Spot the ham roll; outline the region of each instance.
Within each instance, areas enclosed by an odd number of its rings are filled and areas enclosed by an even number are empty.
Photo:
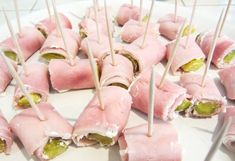
[[[162,17],[158,20],[159,26],[159,30],[160,34],[170,40],[172,40],[176,39],[177,36],[179,32],[181,26],[182,26],[185,19],[186,18],[180,17],[182,16],[177,16],[175,22],[175,15],[173,14],[168,14]]]
[[[227,68],[220,71],[219,70],[219,74],[221,82],[224,86],[226,90],[226,93],[228,94],[226,94],[229,99],[234,100],[235,100],[235,66],[233,66],[228,68]]]
[[[136,20],[136,21],[140,19],[139,18],[140,11],[139,7],[135,6],[130,5],[132,4],[126,4],[126,3],[122,5],[119,9],[116,17],[116,21],[119,26],[122,26],[131,19]]]
[[[179,105],[181,105],[186,98],[186,89],[185,89],[178,85],[167,80],[165,82],[162,87],[163,88],[159,88],[159,85],[161,80],[161,76],[157,74],[156,75],[155,89],[154,106],[154,116],[163,120],[170,120],[174,118],[175,111]],[[147,114],[148,113],[149,95],[149,87],[151,74],[151,70],[147,70],[143,72],[142,72],[139,79],[131,86],[130,93],[132,97],[133,101],[132,107],[135,109],[139,110]]]
[[[46,102],[49,94],[49,77],[48,70],[47,66],[41,63],[31,63],[26,65],[27,71],[27,73],[22,72],[20,75],[20,77],[24,84],[27,90],[30,94],[36,104],[43,102]],[[26,108],[30,107],[29,101],[26,98],[18,85],[16,85],[14,97],[14,106],[18,108]]]
[[[43,103],[38,105],[42,113],[45,115],[46,119],[45,121],[40,121],[32,108],[27,109],[16,115],[10,122],[10,126],[15,134],[19,139],[22,143],[29,156],[34,155],[41,161],[52,159],[59,155],[67,150],[69,145],[71,142],[72,127],[67,120],[66,120],[49,104]]]
[[[224,104],[226,103],[225,99],[221,96],[220,92],[215,84],[214,80],[209,77],[206,77],[205,81],[204,86],[201,86],[202,76],[197,74],[191,74],[187,73],[189,74],[182,74],[180,78],[180,82],[181,86],[187,89],[188,98],[190,99],[192,103],[191,107],[187,109],[186,114],[188,116],[194,117],[205,118],[211,117],[220,113],[223,109]]]
[[[102,61],[102,65],[101,70],[102,72],[100,80],[102,86],[118,86],[128,89],[128,88],[132,82],[134,77],[133,71],[133,67],[131,62],[125,57],[121,55],[116,54],[114,55],[115,63],[117,64],[113,65],[112,63],[112,59],[111,55],[106,56]]]
[[[10,154],[12,143],[13,145],[13,134],[10,128],[10,126],[7,121],[4,117],[2,113],[0,111],[0,153]]]
[[[121,30],[120,36],[123,42],[130,43],[134,41],[138,38],[144,35],[145,30],[146,26],[146,23],[141,23],[138,21],[130,19],[129,21],[125,23]],[[150,23],[149,25],[148,34],[152,36],[157,36],[158,34],[159,29],[159,25],[156,23]]]
[[[48,62],[52,59],[64,59],[68,58],[68,56],[67,52],[73,56],[74,57],[77,55],[80,47],[80,38],[79,34],[70,29],[64,28],[64,33],[66,44],[68,48],[68,51],[66,51],[62,37],[58,34],[56,30],[53,31],[48,37],[42,47],[40,51],[41,57],[44,60]]]
[[[122,50],[118,53],[126,57],[132,62],[134,70],[134,74],[136,75],[143,71],[144,69],[152,66],[153,65],[158,63],[165,58],[166,52],[166,48],[156,37],[149,35],[147,35],[146,38],[146,43],[145,43],[143,48],[141,48],[141,45],[143,40],[143,36],[140,37],[133,42],[129,45],[126,45],[123,50]]]
[[[46,37],[54,30],[56,29],[56,22],[54,14],[51,18],[49,17],[44,19],[40,21],[34,26]],[[64,14],[60,13],[58,14],[60,21],[61,25],[63,28],[67,28],[72,29],[72,25],[70,21]]]
[[[22,51],[23,57],[26,60],[32,56],[35,52],[41,48],[45,40],[44,36],[34,27],[24,27],[23,29],[22,27],[21,33],[18,33],[17,36],[18,41]],[[0,43],[0,49],[4,52],[6,56],[15,61],[18,62],[18,54],[17,49],[14,44],[13,40],[11,37],[7,39]]]
[[[92,88],[94,87],[94,83],[92,75],[92,70],[90,67],[89,60],[87,59],[76,59],[75,63],[72,67],[68,61],[69,60],[63,60],[53,59],[49,64],[49,68],[50,78],[53,89],[54,89],[59,92],[62,92],[74,89],[81,89]]]
[[[174,75],[175,73],[176,75],[177,71],[189,72],[199,70],[204,64],[205,56],[201,49],[200,48],[194,40],[195,39],[190,38],[188,42],[188,46],[189,47],[185,48],[186,39],[188,38],[184,37],[186,38],[181,38],[179,45],[175,54],[174,59],[171,66],[171,69]],[[172,51],[173,53],[175,43],[174,41],[167,45],[167,58],[170,58]]]
[[[218,39],[216,44],[212,60],[212,63],[218,68],[225,68],[230,66],[235,65],[235,44],[233,40],[224,35],[221,35]],[[214,33],[212,32],[207,32],[199,35],[196,40],[199,45],[206,56],[209,54],[211,45],[213,41]]]
[[[86,146],[93,145],[98,143],[102,146],[111,146],[115,144],[120,134],[124,128],[128,120],[129,115],[131,107],[132,100],[127,90],[119,87],[111,86],[113,87],[103,87],[101,91],[104,103],[104,110],[101,110],[97,95],[94,96],[83,112],[79,117],[75,124],[73,132],[73,139],[74,143],[78,146]]]
[[[182,148],[179,142],[178,134],[175,128],[171,124],[163,122],[158,122],[154,124],[153,125],[153,130],[155,131],[151,137],[147,137],[148,126],[149,125],[145,124],[130,128],[124,130],[123,135],[120,137],[118,141],[120,148],[119,153],[120,151],[121,160],[124,161],[181,161],[182,159]]]

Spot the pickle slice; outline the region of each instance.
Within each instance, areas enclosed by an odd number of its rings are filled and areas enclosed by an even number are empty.
[[[5,151],[6,147],[6,143],[5,140],[0,139],[0,153],[6,152]]]
[[[204,59],[193,59],[192,61],[188,62],[188,63],[183,65],[182,67],[181,65],[181,69],[185,72],[187,72],[196,71],[202,67],[204,63]]]
[[[215,102],[202,102],[198,103],[198,104],[194,106],[194,110],[200,115],[205,116],[211,116],[214,112],[215,114],[216,110],[221,106],[217,103]]]
[[[232,62],[235,58],[235,50],[232,51],[224,57],[224,62],[228,64]]]
[[[17,61],[17,54],[15,52],[11,51],[5,51],[4,53],[6,57],[7,57],[14,61]]]
[[[184,100],[183,101],[178,107],[177,107],[175,111],[179,112],[184,111],[189,108],[192,104],[191,102],[186,99]]]
[[[29,106],[30,106],[30,104],[28,100],[25,96],[23,96],[18,100],[18,104],[17,102],[18,106],[22,107]],[[37,93],[30,93],[30,95],[35,103],[36,104],[38,104],[41,100],[41,95]]]
[[[106,137],[108,136],[103,136],[99,134],[93,133],[89,134],[88,133],[87,139],[89,140],[96,141],[102,145],[106,146],[111,145],[113,141],[112,138]]]
[[[42,34],[46,39],[48,35],[47,35],[46,31],[41,28],[37,28],[38,32],[39,30],[41,34]]]
[[[46,145],[44,147],[43,151],[43,155],[44,159],[52,159],[65,152],[68,148],[69,143],[62,139],[58,138],[52,138],[54,139],[50,139]]]
[[[139,65],[138,61],[131,56],[132,55],[126,54],[124,54],[122,55],[129,59],[132,63],[133,67],[133,71],[135,75],[139,73],[140,72]]]
[[[47,53],[42,56],[42,57],[49,62],[50,60],[55,59],[65,59],[65,57],[64,56],[57,53]]]
[[[108,86],[116,86],[126,89],[127,89],[129,88],[125,85],[121,83],[112,83]]]
[[[80,28],[79,32],[81,39],[83,39],[87,37],[87,35],[84,29],[82,28]]]
[[[187,25],[184,29],[182,35],[182,36],[186,36],[189,35],[189,25]],[[191,29],[191,34],[195,32],[196,30],[193,26]]]

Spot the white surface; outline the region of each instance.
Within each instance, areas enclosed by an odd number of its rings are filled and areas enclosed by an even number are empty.
[[[193,119],[180,117],[171,122],[177,127],[182,145],[184,150],[183,155],[183,161],[203,161],[204,158],[211,144],[211,136],[217,121],[217,117],[213,117],[212,119]],[[73,91],[61,94],[51,92],[48,101],[67,119],[73,123],[77,118],[91,98],[92,96],[92,90],[82,90],[80,91]],[[63,154],[55,159],[55,161],[60,161],[64,160],[75,161],[79,160],[86,161],[120,161],[118,150],[118,146],[117,145],[108,149],[96,146],[83,148],[77,148],[72,146]],[[58,11],[63,11],[73,22],[74,27],[76,31],[79,20],[69,14],[71,11],[82,17],[86,8],[91,5],[91,2],[83,1],[78,1],[78,2],[58,7]],[[5,96],[0,96],[0,108],[9,121],[17,112],[13,109],[12,104],[13,95],[14,89],[12,84],[6,91]],[[213,18],[208,15],[204,12],[196,12],[195,21],[198,31],[202,31],[214,27],[219,15],[218,11]],[[24,149],[19,141],[13,145],[11,155],[7,156],[3,154],[0,155],[0,160],[10,161],[21,160],[19,161],[34,160],[27,155]],[[22,18],[22,23],[24,26],[28,24],[34,23],[48,15],[45,10],[35,12]],[[155,8],[152,20],[156,21],[158,17],[171,11],[174,7],[168,4],[157,2]],[[132,110],[127,127],[134,126],[147,121],[147,117],[142,113]],[[234,161],[235,155],[230,153],[223,147],[221,147],[214,157],[213,161]],[[0,26],[0,30],[1,40],[5,39],[9,34],[5,24],[4,26]],[[212,70],[209,74],[214,77],[217,84],[223,94],[225,93],[217,77],[217,71]],[[125,0],[121,0],[119,1],[112,1],[113,13],[116,13],[117,9]],[[226,33],[235,39],[235,34],[232,30],[232,26],[226,25]],[[180,8],[180,14],[190,16],[190,10],[184,8]],[[178,81],[179,77],[168,76],[169,79],[173,81]],[[163,73],[163,68],[160,64],[157,69],[158,73]],[[38,59],[38,55],[36,53],[29,61],[34,61]]]

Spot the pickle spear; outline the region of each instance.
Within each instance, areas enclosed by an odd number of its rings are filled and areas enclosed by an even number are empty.
[[[200,115],[205,116],[210,116],[216,112],[216,111],[220,106],[218,103],[214,102],[202,102],[198,103],[198,104],[194,106],[194,110]]]
[[[127,86],[121,83],[113,83],[108,86],[117,86],[123,88],[127,90],[129,88]]]
[[[5,151],[6,147],[6,143],[5,140],[0,139],[0,153],[6,152]]]
[[[30,104],[28,100],[25,96],[22,96],[17,103],[19,107],[20,106],[21,107],[30,106]],[[41,95],[36,93],[30,93],[30,95],[35,103],[36,104],[38,104],[41,100]]]
[[[108,136],[103,136],[99,134],[93,133],[89,134],[88,133],[87,139],[89,140],[96,141],[102,145],[106,146],[111,145],[113,141],[112,138],[106,137]]]
[[[224,57],[224,62],[228,64],[230,64],[235,58],[235,50],[232,51]]]
[[[186,99],[184,100],[183,101],[178,107],[177,107],[175,111],[179,112],[184,111],[189,108],[192,104],[191,102]]]
[[[6,57],[7,57],[13,60],[13,61],[17,61],[17,56],[15,52],[11,51],[5,51],[4,53]]]
[[[184,29],[182,35],[182,36],[186,36],[189,35],[189,25],[187,25]],[[195,32],[196,30],[193,26],[191,29],[191,34]]]
[[[43,55],[42,58],[43,58],[49,62],[50,60],[55,59],[65,59],[65,57],[59,54],[55,53],[47,53]]]
[[[204,59],[193,59],[192,61],[188,62],[188,63],[183,65],[182,67],[181,65],[181,69],[185,72],[187,72],[196,71],[202,67],[204,63]]]

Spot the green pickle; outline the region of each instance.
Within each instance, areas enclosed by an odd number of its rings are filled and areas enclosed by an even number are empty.
[[[38,30],[38,32],[39,30],[41,34],[42,34],[46,39],[48,35],[47,34],[43,29],[39,28],[37,28]]]
[[[48,61],[48,62],[53,59],[65,59],[65,57],[59,54],[55,53],[47,53],[42,56],[42,57]]]
[[[204,59],[193,59],[192,61],[188,62],[188,63],[183,65],[182,67],[181,65],[181,69],[185,72],[187,72],[196,71],[202,67],[204,63]]]
[[[50,139],[46,145],[44,147],[43,151],[43,155],[45,158],[46,159],[52,159],[65,152],[68,148],[68,144],[63,140],[59,138],[52,138],[54,139]]]
[[[4,152],[6,148],[6,144],[5,140],[0,139],[0,153],[3,153]]]
[[[145,15],[142,19],[143,22],[147,22],[149,18],[149,15]]]
[[[26,106],[30,106],[30,103],[29,102],[25,96],[23,96],[19,99],[18,104],[18,106],[22,106],[22,107]],[[38,104],[41,100],[41,95],[36,93],[31,93],[30,95],[35,103]]]
[[[116,86],[126,89],[127,89],[129,88],[125,85],[121,83],[113,83],[108,86]]]
[[[138,61],[130,56],[129,54],[124,54],[122,55],[129,59],[132,63],[133,67],[133,71],[135,75],[136,74],[140,72],[139,65]]]
[[[184,100],[183,101],[178,107],[177,107],[175,111],[179,112],[184,111],[189,108],[192,104],[191,102],[186,99]]]
[[[182,35],[182,36],[186,36],[189,35],[189,25],[187,25],[184,29]],[[191,29],[191,34],[195,32],[196,30],[193,26]]]
[[[89,134],[88,133],[87,139],[90,140],[96,141],[101,144],[105,146],[106,146],[110,145],[113,141],[112,138],[106,137],[108,136],[103,136],[99,134],[93,133]]]
[[[83,39],[87,37],[87,35],[84,29],[82,28],[80,28],[79,32],[81,39]]]
[[[235,50],[232,51],[224,57],[224,62],[228,64],[232,62],[235,58]]]
[[[4,53],[6,57],[7,57],[13,60],[13,61],[17,61],[17,56],[15,52],[11,51],[5,51]]]
[[[218,103],[214,102],[202,102],[198,103],[198,104],[194,106],[194,110],[200,115],[206,116],[210,116],[211,114],[215,113],[217,109],[218,109],[220,105]]]

